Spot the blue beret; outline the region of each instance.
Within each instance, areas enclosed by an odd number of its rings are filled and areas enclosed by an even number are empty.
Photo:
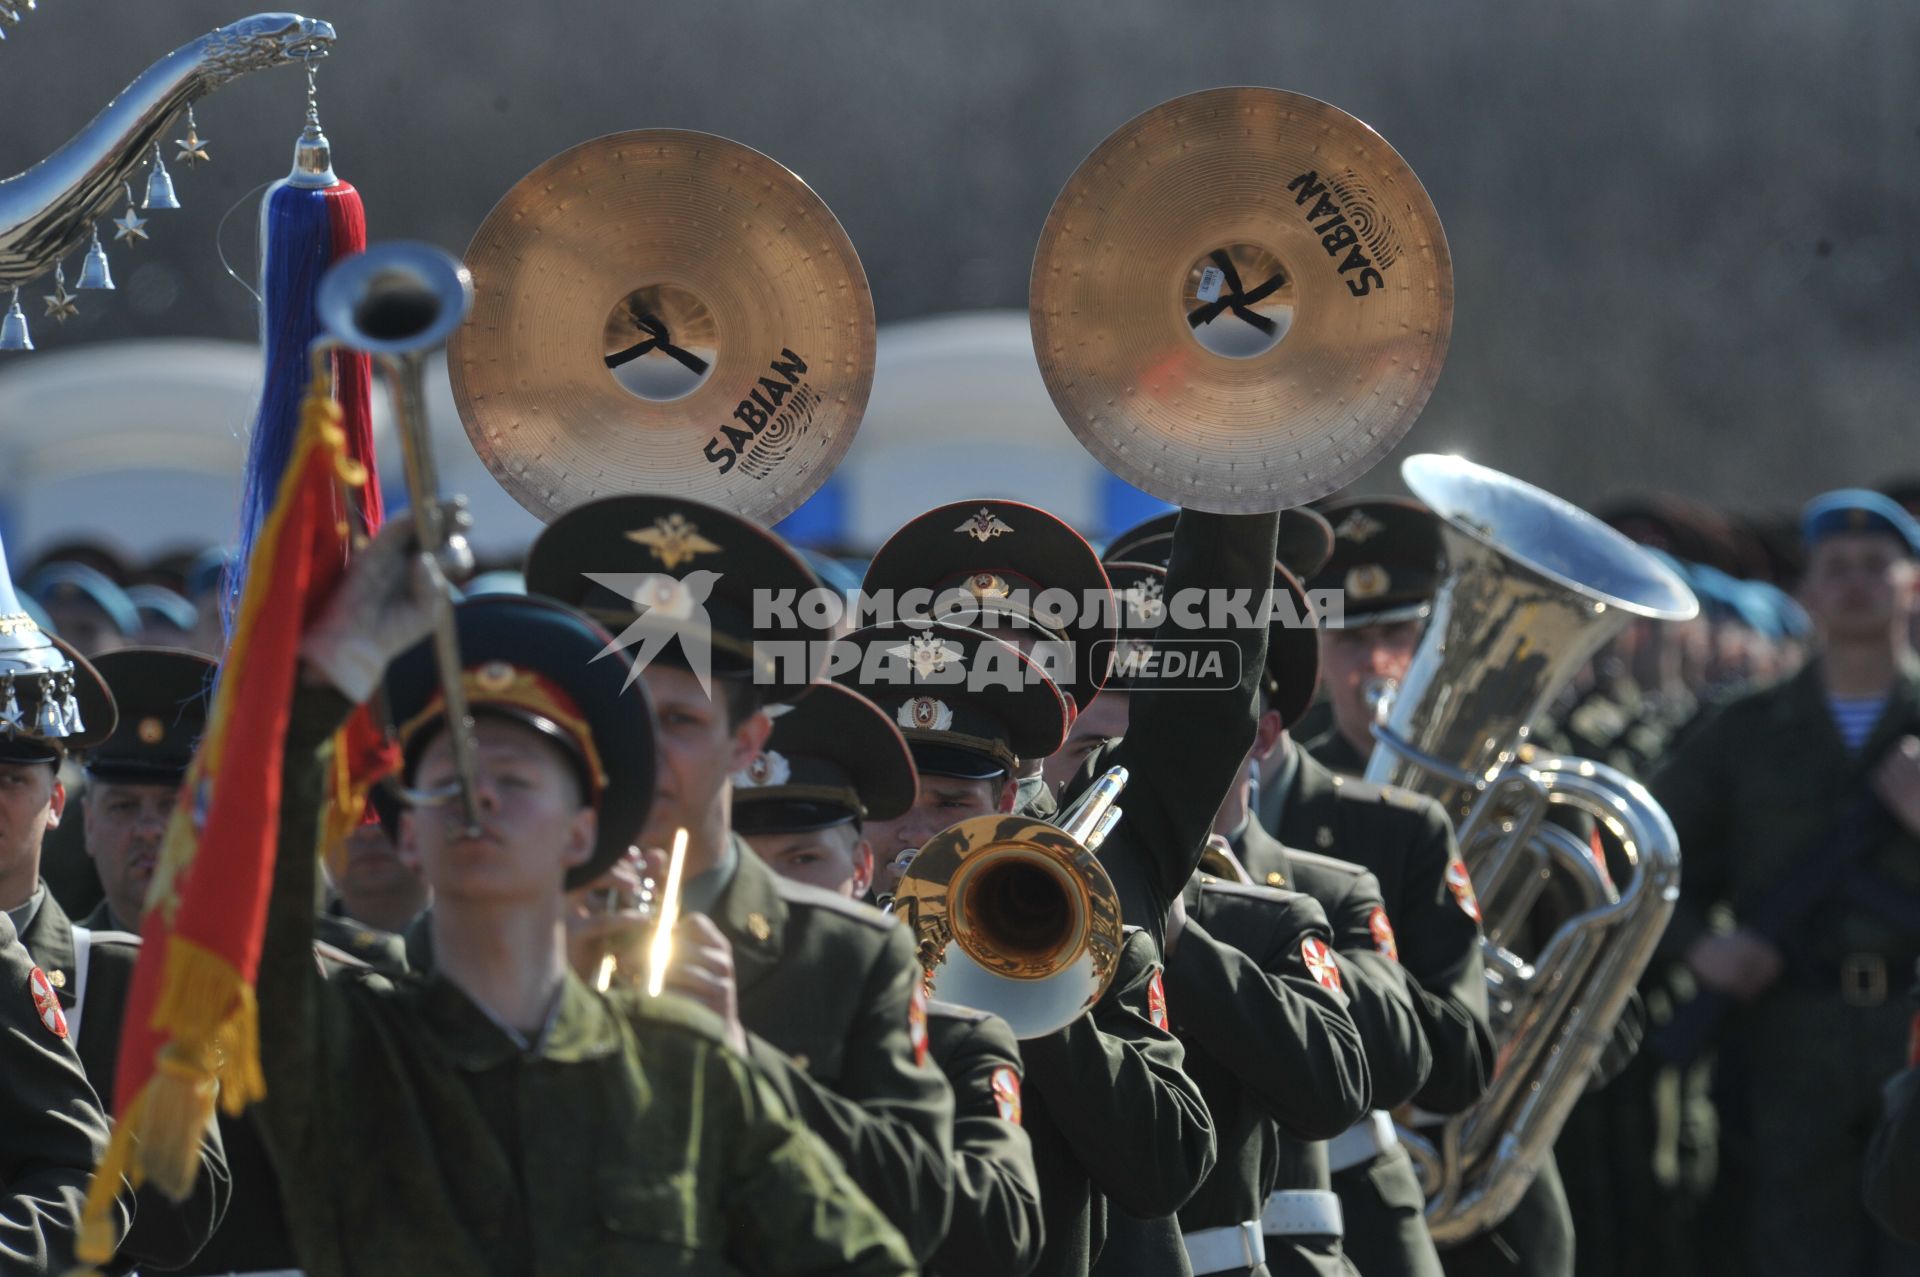
[[[1910,554],[1920,556],[1920,523],[1894,500],[1878,492],[1858,488],[1836,490],[1818,496],[1807,505],[1802,516],[1802,541],[1809,547],[1828,536],[1849,533],[1878,533],[1892,536],[1903,542]]]
[[[136,607],[121,587],[99,570],[87,565],[70,561],[58,561],[39,568],[26,582],[26,590],[44,607],[53,605],[56,601],[77,595],[92,603],[105,613],[123,637],[131,638],[138,634],[140,623]]]

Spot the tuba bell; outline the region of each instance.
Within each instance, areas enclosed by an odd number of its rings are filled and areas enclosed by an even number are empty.
[[[1529,725],[1595,652],[1635,618],[1682,621],[1697,613],[1697,602],[1681,579],[1614,530],[1549,493],[1460,458],[1428,454],[1407,459],[1402,473],[1412,491],[1441,518],[1450,561],[1427,630],[1402,683],[1377,704],[1376,745],[1365,778],[1433,796],[1456,824],[1460,851],[1479,897],[1492,1024],[1499,1061],[1490,1090],[1474,1106],[1444,1122],[1436,1139],[1402,1130],[1428,1193],[1427,1223],[1437,1244],[1459,1243],[1498,1224],[1517,1205],[1594,1072],[1679,896],[1679,851],[1672,825],[1644,787],[1616,770],[1585,759],[1534,756]],[[1619,884],[1586,840],[1545,818],[1558,807],[1593,819],[1631,873]],[[1530,951],[1524,927],[1535,905],[1550,890],[1573,911],[1535,951]]]
[[[1018,1039],[1038,1038],[1058,1031],[1092,1008],[1114,979],[1123,932],[1118,894],[1094,853],[1121,816],[1115,802],[1127,782],[1126,770],[1115,767],[1102,776],[1057,824],[1016,816],[989,815],[966,819],[933,836],[913,859],[896,888],[893,906],[914,932],[928,993],[944,1000],[992,1012],[1007,1021]]]

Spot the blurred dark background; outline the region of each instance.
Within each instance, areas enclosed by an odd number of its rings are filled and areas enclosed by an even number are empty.
[[[334,21],[342,38],[320,75],[320,107],[341,175],[362,189],[374,238],[419,237],[461,249],[494,201],[533,165],[588,136],[667,125],[722,133],[771,154],[806,178],[841,218],[869,271],[880,322],[982,307],[1023,307],[1036,234],[1061,183],[1104,134],[1166,97],[1226,83],[1268,84],[1327,99],[1378,127],[1424,179],[1448,231],[1458,285],[1452,347],[1436,393],[1401,451],[1462,450],[1590,505],[1624,491],[1663,486],[1741,510],[1789,508],[1817,489],[1920,469],[1913,425],[1920,394],[1920,5],[1856,0],[1640,0],[1614,5],[1189,3],[1118,0],[903,5],[889,0],[710,0],[694,5],[330,0],[310,13]],[[60,328],[29,308],[42,352],[133,336],[251,336],[252,300],[217,264],[215,225],[255,185],[284,175],[304,104],[300,72],[287,68],[233,83],[199,105],[212,166],[171,165],[184,210],[153,214],[153,242],[113,254],[119,293],[84,295],[81,318]],[[0,48],[0,173],[16,173],[61,144],[151,60],[247,10],[238,0],[43,0]],[[226,252],[248,273],[255,232],[249,208],[228,223]],[[1360,486],[1391,488],[1387,465]]]

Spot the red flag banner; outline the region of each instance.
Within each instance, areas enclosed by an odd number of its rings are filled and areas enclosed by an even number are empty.
[[[197,1172],[199,1142],[216,1100],[232,1115],[263,1096],[254,987],[276,848],[284,744],[302,633],[345,569],[349,541],[342,488],[368,482],[364,468],[351,459],[323,358],[309,387],[291,456],[247,563],[244,592],[203,740],[176,802],[153,885],[120,1045],[113,1139],[87,1204],[80,1258],[96,1264],[112,1257],[111,1204],[123,1173],[137,1185],[149,1179],[171,1196],[185,1197]]]

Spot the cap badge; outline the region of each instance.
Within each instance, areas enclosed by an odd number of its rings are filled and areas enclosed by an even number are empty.
[[[965,652],[948,648],[943,636],[928,634],[917,634],[912,636],[907,644],[888,649],[887,654],[910,661],[915,677],[924,678],[944,672],[949,663],[960,666],[964,661]]]
[[[140,741],[147,745],[155,745],[161,742],[165,735],[164,725],[158,717],[147,716],[141,719],[137,726],[137,734]]]
[[[1157,625],[1165,615],[1164,582],[1157,577],[1142,580],[1127,588],[1123,593],[1132,618],[1142,625]]]
[[[1351,569],[1346,575],[1344,584],[1346,593],[1356,599],[1363,600],[1378,598],[1386,593],[1390,585],[1390,578],[1387,570],[1377,564],[1366,564]]]
[[[506,661],[490,661],[474,671],[473,680],[477,689],[488,694],[497,695],[510,689],[515,682],[516,674],[514,667]]]
[[[696,525],[687,520],[683,514],[675,512],[656,520],[651,528],[629,531],[626,535],[630,540],[647,547],[668,571],[703,554],[720,552],[720,546],[699,535]]]
[[[1354,509],[1335,529],[1336,537],[1357,544],[1363,544],[1379,533],[1385,531],[1385,524],[1360,509]]]
[[[733,774],[733,780],[736,785],[746,788],[753,788],[787,784],[791,779],[791,764],[785,756],[775,750],[765,750],[750,762],[747,767]]]
[[[896,722],[903,728],[940,732],[949,731],[952,726],[953,717],[951,708],[944,702],[936,698],[921,696],[902,703],[896,714]]]
[[[973,537],[980,542],[986,542],[1003,533],[1012,533],[1014,529],[994,515],[988,507],[982,507],[979,512],[957,527],[955,531]]]
[[[973,574],[967,581],[966,590],[976,598],[1007,598],[1011,592],[1009,585],[1001,575],[987,572]]]

